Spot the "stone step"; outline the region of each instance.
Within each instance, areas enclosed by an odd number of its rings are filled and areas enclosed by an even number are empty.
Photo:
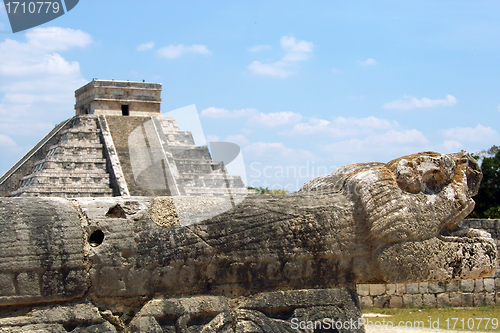
[[[62,158],[58,156],[54,156],[46,158],[46,159],[35,162],[35,166],[41,164],[43,164],[49,162],[54,162],[62,164],[65,163],[84,163],[82,162],[94,163],[99,164],[106,163],[106,160],[102,157],[96,157],[88,156],[90,157],[82,156],[70,156],[64,155]]]
[[[49,152],[44,160],[69,160],[67,159],[74,160],[79,160],[91,158],[92,159],[102,159],[103,157],[102,149],[85,147],[84,149],[69,150],[62,148],[63,149],[56,148],[50,151]]]
[[[47,177],[60,177],[64,172],[64,176],[71,177],[80,177],[84,176],[97,177],[105,177],[109,173],[104,169],[99,169],[89,170],[79,169],[67,171],[62,172],[60,168],[40,168],[40,169],[27,176],[22,178],[30,177],[32,175],[43,175]]]
[[[181,131],[180,130],[174,118],[168,117],[160,117],[156,119],[158,119],[161,125],[161,127],[164,133],[175,132]]]
[[[100,130],[96,129],[87,129],[71,128],[64,131],[61,135],[60,143],[73,142],[83,141],[89,143],[95,143],[100,144]]]
[[[86,127],[72,127],[70,128],[65,130],[60,133],[63,134],[70,134],[87,133],[98,134],[101,132],[100,129],[96,128]]]
[[[97,151],[93,151],[92,153],[86,154],[67,154],[61,153],[57,154],[47,155],[44,161],[52,161],[73,162],[86,161],[98,163],[98,162],[105,161],[102,151],[101,152]]]
[[[108,196],[113,196],[113,190],[110,188],[92,188],[76,187],[72,188],[62,187],[57,188],[55,187],[33,187],[29,188],[21,188],[13,192],[12,192],[11,196],[17,196],[15,197],[26,196],[43,196],[74,197],[97,196],[101,197]],[[67,195],[61,195],[61,193],[65,193]]]
[[[185,181],[192,180],[200,178],[207,179],[222,179],[226,178],[230,179],[235,178],[240,178],[240,176],[232,175],[223,172],[219,170],[213,172],[205,174],[193,173],[183,173],[179,178]]]
[[[195,195],[220,196],[228,196],[229,194],[228,190],[223,188],[199,188],[195,187],[197,188],[184,188],[185,195]],[[232,195],[243,195],[247,194],[247,189],[245,188],[241,188],[243,189],[230,189]]]
[[[88,116],[82,115],[74,118],[72,127],[90,127],[97,128],[97,126],[96,117],[92,116]]]
[[[67,188],[68,190],[80,188],[85,189],[106,189],[110,188],[109,185],[103,186],[103,184],[97,183],[81,183],[77,185],[79,186],[74,186],[62,184],[50,184],[44,185],[46,184],[40,184],[44,186],[41,186],[38,188],[43,189],[63,189]]]
[[[49,147],[49,151],[60,147],[61,148],[65,150],[79,149],[83,149],[87,148],[92,149],[90,148],[102,149],[104,144],[100,143],[102,142],[96,143],[80,141],[78,142],[68,142],[60,143],[53,145]]]
[[[16,191],[27,192],[33,191],[49,192],[77,192],[80,190],[86,192],[106,192],[109,190],[113,191],[109,186],[105,187],[101,185],[87,184],[79,184],[78,186],[58,185],[42,185],[35,187],[24,187],[18,188],[20,189]]]
[[[211,160],[211,157],[208,149],[205,145],[200,147],[191,147],[186,149],[184,148],[173,147],[169,147],[169,149],[175,159],[182,159],[205,160]]]
[[[222,162],[216,162],[209,160],[202,160],[180,159],[175,159],[176,166],[178,171],[182,174],[187,173],[198,173],[205,174],[210,173],[216,171],[220,171],[224,170],[224,166]]]
[[[61,172],[68,171],[72,172],[75,170],[83,170],[87,171],[96,170],[102,170],[106,171],[106,161],[103,159],[89,161],[87,160],[75,161],[71,161],[49,160],[43,160],[36,163],[34,170],[35,173],[43,169],[51,169],[60,170]]]
[[[71,186],[81,184],[94,184],[106,187],[110,186],[109,185],[109,177],[102,177],[106,175],[104,174],[96,175],[92,176],[88,176],[88,174],[83,174],[79,176],[69,175],[48,176],[43,173],[38,173],[40,174],[31,175],[23,178],[20,185],[21,187],[25,186],[40,185],[47,185],[60,184],[67,185]]]
[[[170,146],[195,146],[195,143],[193,138],[191,132],[183,131],[175,131],[169,132],[171,131],[167,131],[164,133],[167,140],[167,144]]]
[[[51,190],[43,189],[37,189],[29,189],[25,191],[20,191],[18,190],[12,193],[11,196],[37,197],[65,197],[69,198],[74,197],[109,197],[113,195],[112,189],[85,189],[81,188],[69,189],[63,188]]]
[[[227,187],[226,179],[223,177],[207,177],[203,176],[199,177],[190,179],[183,178],[179,182],[179,184],[183,184],[185,186],[203,187],[216,188]],[[227,176],[227,180],[231,188],[236,188],[245,187],[244,183],[239,176]]]

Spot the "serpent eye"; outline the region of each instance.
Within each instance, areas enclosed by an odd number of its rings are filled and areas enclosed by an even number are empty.
[[[423,157],[420,162],[417,168],[421,174],[422,192],[428,194],[434,194],[439,192],[448,184],[452,181],[456,165],[452,158],[446,155],[442,155],[440,158],[432,157]]]
[[[469,189],[469,193],[472,197],[478,193],[480,183],[483,177],[481,169],[477,161],[468,154],[466,155],[467,161],[467,168],[466,172],[468,189]]]
[[[442,190],[446,185],[452,181],[456,165],[452,158],[445,155],[437,157],[431,156],[420,156],[413,160],[401,159],[398,163],[394,171],[398,185],[401,189],[407,192],[414,193],[422,192],[426,194],[435,194]]]
[[[396,180],[399,187],[404,191],[412,193],[416,193],[420,192],[421,188],[421,180],[414,167],[412,162],[405,159],[401,159],[397,165],[395,171]]]
[[[442,190],[443,187],[449,183],[449,179],[442,170],[435,169],[428,171],[422,175],[422,192],[429,194],[433,194],[437,193]]]

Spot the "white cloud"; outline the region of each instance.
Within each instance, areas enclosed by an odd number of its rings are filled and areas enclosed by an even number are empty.
[[[463,146],[459,141],[451,140],[446,140],[443,142],[443,146],[446,151],[444,152],[446,153],[450,153],[457,152],[461,150]]]
[[[337,117],[330,121],[323,119],[312,118],[306,123],[301,123],[295,124],[291,130],[282,132],[281,134],[290,135],[322,135],[327,134],[332,137],[345,137],[361,135],[366,135],[374,133],[378,131],[384,131],[397,128],[399,126],[397,122],[371,116],[364,118],[357,118],[351,117],[347,118],[343,117]]]
[[[311,151],[300,149],[294,149],[286,147],[282,142],[257,142],[248,145],[242,149],[244,156],[250,157],[250,160],[257,160],[263,157],[265,157],[264,161],[274,164],[279,163],[282,165],[293,164],[298,162],[300,163],[305,161],[318,159]]]
[[[490,127],[486,127],[479,124],[475,128],[469,127],[457,127],[449,129],[443,130],[442,134],[446,139],[453,140],[461,142],[482,142],[499,141],[500,137],[498,133]]]
[[[313,50],[314,46],[312,42],[303,41],[296,41],[294,37],[283,36],[280,41],[282,48],[288,52],[282,60],[282,61],[286,62],[290,62],[301,61],[309,58],[310,54]]]
[[[244,148],[244,152],[252,154],[256,156],[273,155],[271,156],[282,155],[287,155],[293,153],[293,149],[287,148],[283,143],[277,142],[259,142],[248,145]]]
[[[9,136],[2,134],[0,134],[0,147],[12,148],[16,148],[17,146],[17,144]]]
[[[208,142],[216,142],[220,141],[220,137],[219,137],[216,135],[207,135],[206,140]]]
[[[201,116],[209,118],[235,118],[248,117],[257,113],[259,112],[255,109],[249,108],[231,111],[223,108],[210,107],[201,111]]]
[[[155,46],[155,42],[146,42],[148,43],[143,43],[137,46],[137,51],[143,51],[151,49]]]
[[[397,100],[386,103],[383,106],[384,108],[389,109],[407,110],[415,108],[425,108],[441,106],[451,106],[456,105],[457,101],[455,97],[451,95],[447,95],[445,99],[439,99],[433,100],[425,97],[420,99],[412,96],[405,95],[402,99]]]
[[[255,132],[254,131],[254,130],[247,128],[242,128],[241,131],[246,135],[250,135]]]
[[[305,181],[318,175],[318,165],[313,163],[321,160],[315,154],[308,150],[289,148],[280,142],[257,142],[248,145],[242,149],[243,156],[247,165],[246,169],[248,182],[249,186],[275,188],[273,189],[284,188],[293,191],[298,189]],[[323,174],[331,172],[334,168],[326,168],[322,167],[319,173]]]
[[[291,131],[284,134],[297,135],[307,135],[324,133],[328,130],[330,125],[330,121],[322,119],[312,118],[306,123],[301,123],[295,124]]]
[[[210,107],[201,111],[201,116],[209,118],[233,118],[233,119],[246,117],[249,125],[256,126],[261,126],[270,128],[292,124],[299,122],[302,118],[301,114],[288,111],[271,113],[263,113],[253,108],[249,108],[231,111],[223,108]]]
[[[30,148],[51,129],[57,123],[74,115],[74,91],[89,81],[82,78],[79,62],[66,60],[60,53],[71,49],[87,47],[93,40],[88,33],[78,30],[56,27],[34,28],[24,34],[25,41],[19,41],[6,38],[0,42],[0,134],[4,145],[9,144],[12,148],[12,143],[7,137],[14,141],[21,148],[13,150],[9,160],[3,160],[0,164],[0,173],[10,167],[22,154],[24,149]]]
[[[191,53],[207,55],[211,54],[206,45],[195,44],[188,46],[181,44],[177,45],[171,45],[161,48],[157,52],[160,57],[171,58],[176,58],[186,53]]]
[[[231,142],[237,144],[241,147],[249,143],[249,141],[244,135],[240,134],[236,135],[231,135],[225,138],[224,141],[227,142]]]
[[[42,50],[49,52],[58,51],[64,51],[74,47],[84,47],[89,45],[93,42],[91,36],[87,33],[80,30],[76,30],[68,28],[54,27],[49,27],[45,28],[35,28],[27,31],[25,35],[28,42],[26,47]]]
[[[409,130],[390,130],[383,133],[367,136],[363,138],[354,138],[347,140],[335,142],[319,148],[323,150],[335,154],[335,160],[340,164],[371,161],[386,162],[395,158],[420,151],[430,150],[428,139],[419,131],[414,128]]]
[[[303,118],[300,114],[288,111],[290,112],[285,112],[267,113],[269,114],[262,113],[258,113],[253,115],[249,118],[249,122],[260,126],[269,127],[274,127],[292,124],[299,122]]]
[[[368,59],[364,61],[358,61],[359,64],[363,66],[369,66],[376,65],[378,63],[375,59],[371,58]]]
[[[259,52],[269,50],[273,48],[269,45],[258,45],[253,47],[252,47],[248,50],[251,52]]]
[[[78,61],[68,62],[59,54],[55,51],[64,51],[74,47],[87,47],[92,41],[91,36],[83,31],[56,27],[49,27],[47,28],[37,28],[30,30],[25,34],[27,42],[19,42],[14,40],[8,39],[0,43],[0,75],[12,76],[39,75],[73,75],[80,72]]]
[[[405,130],[400,131],[392,130],[386,132],[382,134],[370,136],[366,138],[372,145],[383,147],[386,145],[397,144],[395,145],[411,144],[415,144],[424,145],[429,143],[428,139],[419,131],[415,129]]]
[[[286,78],[292,74],[288,69],[284,68],[287,67],[285,63],[281,62],[277,62],[272,64],[264,64],[258,61],[254,61],[249,65],[248,69],[255,74],[266,76],[270,76],[282,78]]]
[[[302,40],[298,41],[293,37],[283,36],[280,41],[281,47],[286,53],[282,59],[273,63],[263,63],[259,61],[254,61],[247,67],[253,74],[283,78],[285,78],[293,74],[294,67],[300,62],[309,58],[313,50],[313,43]]]

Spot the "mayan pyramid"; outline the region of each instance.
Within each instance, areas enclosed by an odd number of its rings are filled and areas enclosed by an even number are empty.
[[[0,196],[29,196],[85,197],[206,195],[215,196],[231,193],[241,193],[246,190],[240,176],[229,176],[223,163],[212,159],[207,146],[196,146],[191,132],[180,130],[174,118],[163,117],[160,112],[161,94],[161,84],[123,81],[94,80],[75,91],[75,116],[60,123],[7,172],[0,179]]]

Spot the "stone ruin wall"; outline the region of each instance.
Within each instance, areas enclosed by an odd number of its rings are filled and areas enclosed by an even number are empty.
[[[377,308],[397,308],[408,307],[412,308],[427,307],[440,307],[444,306],[461,307],[467,307],[487,305],[500,305],[500,268],[495,274],[489,277],[471,280],[436,282],[438,283],[384,284],[358,284],[357,287],[361,308],[365,309],[374,307]],[[496,243],[498,248],[500,248],[500,219],[467,219],[460,222],[460,226],[466,228],[483,229],[489,232]]]

